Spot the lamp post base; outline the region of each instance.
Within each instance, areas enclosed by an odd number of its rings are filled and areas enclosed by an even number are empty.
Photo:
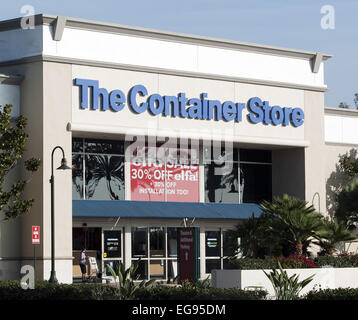
[[[58,281],[56,277],[56,273],[55,271],[51,271],[51,273],[49,281],[51,283],[58,283]]]

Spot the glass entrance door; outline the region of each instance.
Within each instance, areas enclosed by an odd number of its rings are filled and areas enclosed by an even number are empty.
[[[73,277],[81,277],[81,272],[79,264],[80,256],[80,252],[84,247],[88,256],[96,258],[98,267],[100,266],[101,256],[101,228],[85,227],[73,227],[73,237],[72,235],[73,244]]]
[[[117,274],[118,272],[118,265],[122,260],[123,255],[122,234],[121,230],[103,230],[103,266],[102,270],[104,271],[103,276],[111,276],[110,270],[106,265],[110,265],[112,269],[114,269]]]

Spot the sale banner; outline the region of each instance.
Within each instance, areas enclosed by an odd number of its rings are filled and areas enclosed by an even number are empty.
[[[164,182],[165,168],[164,164],[148,164],[145,162],[131,162],[131,200],[138,201],[165,201],[165,193]]]
[[[166,193],[167,201],[176,202],[199,202],[199,165],[166,165]]]
[[[144,201],[160,201],[183,202],[199,202],[199,165],[167,164],[157,164],[142,162],[131,162],[131,200]]]

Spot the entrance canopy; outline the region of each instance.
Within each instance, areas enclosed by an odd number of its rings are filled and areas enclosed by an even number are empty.
[[[234,204],[212,203],[197,203],[175,202],[138,201],[121,201],[99,200],[73,200],[73,217],[110,217],[133,218],[180,218],[219,219],[246,219],[252,216],[252,214],[256,217],[260,216],[261,212],[259,205],[255,204]]]

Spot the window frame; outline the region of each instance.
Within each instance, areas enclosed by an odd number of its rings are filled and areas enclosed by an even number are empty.
[[[123,199],[118,199],[119,201],[124,200],[125,200],[126,196],[126,181],[125,183],[126,177],[125,160],[124,141],[122,140],[95,139],[82,138],[78,138],[74,137],[73,139],[72,137],[72,148],[74,140],[82,140],[82,151],[72,151],[72,158],[74,154],[75,155],[79,155],[82,156],[82,186],[83,184],[82,191],[82,199],[78,199],[81,200],[92,200],[87,198],[86,189],[86,166],[87,156],[104,156],[111,157],[113,156],[118,157],[122,157],[124,166],[123,170],[123,188],[124,186],[123,195]],[[86,140],[111,141],[118,143],[122,143],[123,145],[123,154],[111,153],[102,153],[86,152],[85,145]],[[72,160],[73,162],[73,157]]]

